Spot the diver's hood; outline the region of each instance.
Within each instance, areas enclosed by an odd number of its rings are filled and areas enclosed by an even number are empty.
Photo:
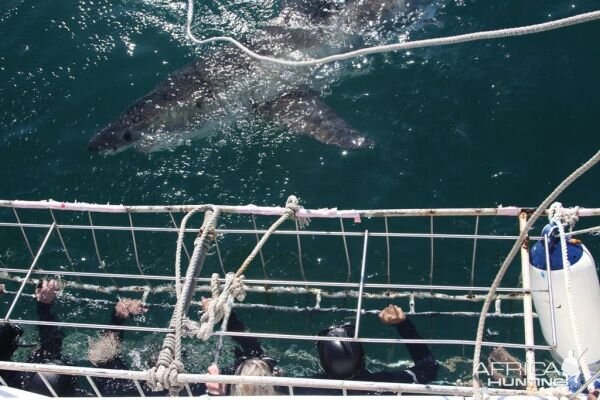
[[[357,376],[364,368],[364,351],[360,343],[347,341],[319,341],[317,345],[319,353],[321,366],[330,378],[337,379],[351,379]],[[339,326],[330,328],[325,331],[320,333],[321,336],[336,337],[352,337],[348,331],[354,328],[350,326]]]

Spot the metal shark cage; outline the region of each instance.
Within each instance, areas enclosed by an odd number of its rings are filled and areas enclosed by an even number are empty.
[[[530,210],[513,207],[458,209],[403,209],[369,210],[307,209],[299,207],[291,221],[272,232],[271,241],[283,243],[260,248],[244,283],[247,293],[264,301],[236,303],[234,307],[272,312],[323,314],[342,313],[352,318],[355,326],[353,341],[391,345],[410,342],[439,346],[474,346],[476,341],[466,338],[441,337],[410,340],[363,335],[365,315],[378,313],[367,305],[371,302],[398,301],[408,302],[407,314],[430,318],[442,316],[462,321],[480,316],[477,309],[462,310],[460,305],[479,306],[490,288],[489,282],[505,247],[517,240],[518,227],[523,228]],[[63,281],[62,300],[76,302],[82,292],[137,296],[150,305],[170,310],[175,306],[172,258],[181,216],[193,210],[201,214],[214,208],[208,205],[148,206],[103,205],[49,201],[0,201],[0,273],[6,288],[2,298],[5,308],[4,321],[25,325],[51,325],[93,331],[112,329],[165,335],[174,331],[171,325],[158,325],[116,326],[91,322],[84,314],[77,314],[74,321],[38,321],[28,316],[22,303],[31,300],[34,279],[44,277],[60,277]],[[205,270],[194,279],[193,292],[210,292],[208,271],[227,273],[268,230],[264,227],[287,211],[284,207],[218,206],[221,217],[215,229],[216,238],[206,259]],[[191,397],[190,384],[207,382],[271,384],[287,388],[292,396],[296,387],[311,387],[361,391],[472,396],[472,386],[445,384],[411,384],[329,380],[292,377],[257,377],[182,373],[177,374],[177,381]],[[534,342],[534,322],[529,275],[528,247],[521,248],[521,268],[512,279],[516,284],[500,287],[495,297],[495,309],[486,317],[520,321],[524,340],[498,341],[484,340],[483,346],[500,346],[525,352],[527,361],[535,361],[535,352],[550,351],[556,343],[542,344]],[[0,368],[31,372],[65,374],[84,377],[96,395],[101,396],[94,378],[133,379],[142,397],[142,384],[150,379],[149,371],[121,370],[1,361]],[[314,334],[270,332],[252,324],[249,332],[214,331],[215,337],[247,336],[293,342],[324,339]],[[524,395],[537,393],[534,368],[526,368],[527,390],[487,387],[487,395]],[[184,253],[191,258],[190,239],[202,230],[192,218],[185,230]],[[269,301],[271,295],[300,296],[309,301],[279,304]],[[579,217],[599,217],[600,209],[579,209]],[[300,229],[297,218],[312,219],[310,228]],[[422,256],[421,261],[411,261],[406,249],[412,249]],[[152,304],[151,297],[161,295],[163,300]],[[433,302],[443,302],[444,307],[434,310]],[[458,245],[462,252],[444,252]],[[504,303],[519,304],[517,312]],[[443,265],[458,260],[461,266]],[[406,264],[413,264],[410,279]],[[552,300],[552,284],[547,294]],[[191,302],[197,308],[199,303],[197,298]],[[105,304],[109,300],[91,299]],[[46,380],[50,392],[57,395]]]

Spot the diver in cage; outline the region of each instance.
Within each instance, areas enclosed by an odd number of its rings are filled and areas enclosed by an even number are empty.
[[[2,322],[0,325],[0,361],[12,361],[12,357],[14,353],[18,348],[20,344],[20,338],[23,334],[23,330],[18,325],[7,322]],[[8,370],[0,370],[0,376],[8,386],[15,387],[20,387],[20,374],[18,371]],[[0,294],[4,294],[5,288],[4,284],[0,284]]]
[[[336,340],[322,340],[317,342],[320,364],[324,372],[313,377],[320,379],[353,380],[362,381],[425,384],[437,378],[438,364],[427,345],[420,343],[407,343],[406,346],[415,364],[411,367],[403,370],[370,372],[365,368],[365,356],[363,348],[359,342]],[[421,339],[414,325],[400,307],[390,304],[379,313],[378,317],[383,324],[393,326],[402,339]],[[354,325],[338,325],[323,330],[317,335],[326,337],[343,338],[352,338],[354,334]],[[294,393],[299,395],[308,394],[338,394],[339,390],[331,389],[305,388],[295,388]],[[364,395],[368,392],[360,391],[349,391],[350,394]]]
[[[235,361],[233,365],[220,369],[215,363],[208,367],[208,374],[213,375],[267,376],[277,376],[281,374],[281,370],[277,366],[277,361],[267,356],[257,339],[252,337],[243,337],[235,336],[231,338],[239,345],[234,348],[234,353]],[[284,394],[288,394],[287,390],[270,385],[235,384],[229,385],[214,383],[206,383],[206,394],[213,395],[252,396],[262,396]],[[242,332],[246,331],[244,323],[239,319],[234,311],[232,311],[229,318],[226,330],[230,332]],[[203,309],[206,310],[212,300],[202,297],[202,303]]]
[[[64,365],[73,365],[70,361],[63,356],[62,347],[64,335],[60,327],[49,325],[38,325],[38,337],[39,343],[29,355],[27,359],[28,363]],[[52,309],[61,285],[58,280],[43,280],[38,282],[35,292],[37,317],[40,322],[56,322],[56,316]],[[28,391],[48,396],[52,395],[39,373],[24,373],[15,371],[8,376],[7,383],[11,386],[18,387]],[[73,376],[48,372],[43,374],[45,379],[52,387],[57,396],[72,396],[77,394],[75,387],[76,378]],[[3,360],[10,361],[13,352],[19,347],[31,347],[27,345],[23,345],[18,342],[23,332],[18,326],[4,323],[1,330],[8,332],[8,336],[1,341],[2,345]]]
[[[130,369],[121,356],[122,342],[124,334],[123,330],[110,330],[103,331],[99,338],[89,343],[88,359],[95,366],[100,368],[126,370]],[[102,378],[95,378],[94,381],[99,391],[102,396],[139,396],[138,389],[133,381],[126,379]],[[144,314],[148,310],[143,304],[141,300],[135,300],[126,298],[122,298],[116,304],[112,311],[111,320],[111,325],[122,326],[130,317]],[[149,391],[146,395],[150,395]]]
[[[365,368],[365,356],[363,348],[359,342],[336,340],[323,340],[316,342],[321,366],[324,372],[311,378],[320,379],[353,380],[379,382],[427,384],[437,377],[438,364],[428,347],[424,344],[410,343],[405,344],[415,364],[411,367],[403,370],[370,372]],[[389,305],[379,313],[379,319],[383,324],[394,326],[401,338],[406,339],[421,339],[414,325],[400,307],[393,305]],[[235,339],[244,339],[248,345],[254,346],[254,353],[241,358],[242,364],[238,355],[236,374],[244,376],[244,363],[253,360],[263,361],[263,366],[251,368],[254,376],[274,376],[279,375],[276,365],[276,361],[265,356],[256,339],[247,337]],[[332,326],[319,332],[319,336],[343,338],[352,338],[354,333],[354,326],[350,325]],[[287,394],[287,389],[270,386],[264,386],[261,392],[250,392],[249,388],[258,385],[236,385],[244,388],[244,392],[235,392],[243,395],[260,394],[264,395],[273,394]],[[316,388],[300,388],[294,388],[294,395],[330,395],[341,394],[341,390]],[[206,391],[210,394],[222,394],[235,393],[233,388],[229,389],[223,385],[208,383]],[[242,322],[232,313],[233,318],[228,325],[228,331],[243,331],[244,327]],[[209,374],[229,373],[220,371],[213,364],[209,369]],[[369,393],[362,391],[348,391],[349,394],[365,395]]]
[[[62,352],[63,346],[64,333],[60,327],[48,325],[38,325],[39,344],[30,354],[27,361],[31,363],[39,363],[59,365],[74,365],[72,361],[65,357]],[[52,279],[38,282],[35,292],[37,313],[39,321],[53,322],[57,320],[53,307],[58,293],[62,288],[59,281]],[[43,373],[44,377],[57,396],[74,396],[80,394],[76,384],[77,380],[76,376],[52,373]],[[38,372],[34,374],[26,374],[22,380],[24,390],[47,396],[53,396]]]

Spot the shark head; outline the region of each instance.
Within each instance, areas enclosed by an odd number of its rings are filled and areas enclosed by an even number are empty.
[[[88,146],[88,150],[95,153],[110,154],[116,153],[125,150],[141,139],[142,135],[142,131],[136,126],[121,123],[121,120],[110,124],[98,132],[90,141]]]
[[[160,128],[161,122],[162,111],[156,104],[156,99],[146,96],[132,105],[116,119],[111,122],[94,135],[89,143],[88,148],[91,152],[107,154],[116,153],[128,149],[134,145],[138,145],[141,140],[146,138],[146,136],[152,127]]]

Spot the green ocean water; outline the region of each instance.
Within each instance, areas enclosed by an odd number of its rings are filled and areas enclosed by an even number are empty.
[[[325,82],[319,94],[338,114],[377,143],[373,149],[344,153],[251,116],[178,147],[151,153],[125,151],[108,157],[87,152],[87,142],[102,127],[173,72],[198,57],[210,57],[210,49],[194,47],[184,36],[185,2],[162,1],[75,1],[45,2],[4,0],[0,7],[0,199],[77,201],[134,204],[238,204],[283,205],[288,194],[297,194],[306,208],[387,208],[535,206],[571,171],[599,149],[600,24],[596,22],[533,36],[393,53],[340,64],[338,77]],[[441,1],[421,5],[399,29],[366,39],[368,43],[420,39],[542,22],[597,9],[595,1],[556,1],[549,3],[526,1]],[[199,36],[230,34],[243,37],[259,33],[263,23],[278,15],[280,3],[232,1],[198,2],[194,31]],[[303,264],[308,280],[346,279],[346,261],[340,239],[303,238]],[[239,311],[252,330],[312,334],[327,324],[352,316],[324,314],[292,315],[256,310]],[[430,239],[392,242],[393,283],[429,283]],[[436,240],[434,284],[469,284],[472,242]],[[71,243],[75,267],[67,264],[56,236],[39,264],[48,269],[95,271],[99,267],[89,233],[74,233],[65,239]],[[141,264],[147,273],[172,275],[174,235],[139,234]],[[278,357],[289,375],[307,375],[319,370],[313,344],[265,341],[270,353]],[[300,279],[295,237],[275,239],[264,252],[270,278]],[[107,271],[135,272],[130,233],[98,234]],[[475,319],[415,317],[423,337],[472,339]],[[76,322],[109,322],[109,304],[73,300],[66,296],[57,307],[61,319]],[[449,381],[467,377],[472,347],[434,347],[435,355],[445,363],[438,380]],[[27,268],[31,260],[18,230],[2,228],[0,234],[0,266]],[[600,170],[596,167],[565,192],[560,200],[566,205],[597,207]],[[475,284],[488,285],[511,245],[507,243],[480,243]],[[142,368],[160,341],[160,335],[127,334],[127,356],[136,368]],[[236,268],[253,246],[252,240],[229,236],[219,241],[228,270]],[[369,282],[385,282],[385,241],[372,238],[369,247]],[[194,371],[202,371],[212,358],[213,341],[203,345],[186,343],[186,360]],[[404,350],[368,345],[372,369],[408,359]],[[66,351],[83,366],[89,331],[70,329],[66,341]],[[491,340],[520,340],[522,330],[516,321],[490,322]],[[303,306],[314,304],[314,297],[250,296],[249,301]],[[474,220],[440,220],[435,227],[438,232],[473,233]],[[516,221],[482,220],[481,233],[515,233]],[[165,309],[157,307],[134,323],[146,326],[164,326],[169,319]],[[390,230],[409,232],[429,232],[428,220],[393,221]],[[353,278],[358,280],[362,237],[349,241]],[[390,337],[373,316],[364,316],[364,334]],[[383,231],[382,221],[364,221],[359,225],[348,221],[345,229]],[[15,312],[19,318],[34,318],[33,300],[26,298]],[[23,212],[23,221],[48,223],[49,215]],[[450,309],[446,303],[416,303],[420,311]],[[67,295],[113,301],[116,297],[69,291]],[[168,219],[140,217],[135,222],[169,226]],[[338,221],[313,222],[314,229],[339,229]],[[249,226],[247,219],[224,218],[222,226]],[[202,276],[221,270],[213,253]],[[34,248],[40,244],[44,232],[27,230]],[[173,303],[173,296],[151,295],[152,304]],[[514,265],[505,285],[518,285],[518,265]],[[85,223],[86,215],[66,215],[60,221]],[[117,217],[100,217],[94,223],[128,223]],[[381,309],[385,301],[366,301],[365,309]],[[0,299],[3,314],[13,299],[7,294]],[[600,254],[600,246],[593,237],[588,244],[594,254]],[[1,222],[14,222],[13,213],[1,211]],[[354,308],[355,300],[327,303],[323,303]],[[248,276],[262,277],[260,263]],[[473,312],[480,306],[468,304],[460,307]],[[267,226],[272,220],[259,218],[259,225]],[[27,338],[34,341],[34,330],[30,327]],[[14,291],[18,287],[9,281],[7,288]]]

